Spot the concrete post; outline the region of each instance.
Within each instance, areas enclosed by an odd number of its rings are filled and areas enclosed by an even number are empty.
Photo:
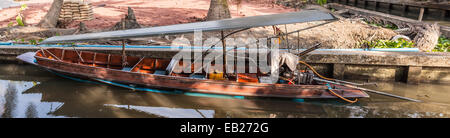
[[[420,77],[422,69],[422,67],[420,66],[409,66],[407,70],[408,71],[407,74],[407,83],[410,84],[419,84],[420,82],[421,77]]]
[[[338,64],[333,64],[333,78],[343,80],[344,78],[345,68],[345,64],[341,64],[337,63]]]

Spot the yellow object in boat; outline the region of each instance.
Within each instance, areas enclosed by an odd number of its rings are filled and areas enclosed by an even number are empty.
[[[224,74],[222,73],[209,73],[209,79],[214,80],[226,80],[224,78]]]

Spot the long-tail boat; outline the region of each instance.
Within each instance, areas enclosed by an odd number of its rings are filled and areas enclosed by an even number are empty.
[[[100,82],[128,88],[143,88],[179,90],[183,92],[192,92],[206,94],[241,96],[268,97],[293,98],[299,98],[303,99],[312,98],[353,98],[370,97],[364,91],[340,85],[319,83],[311,81],[305,84],[285,82],[280,81],[275,83],[266,83],[260,78],[269,76],[259,72],[257,73],[235,73],[234,76],[226,76],[226,74],[214,73],[210,73],[205,70],[199,72],[194,70],[193,64],[183,64],[183,62],[174,60],[132,56],[126,55],[102,53],[55,48],[41,49],[35,52],[31,52],[20,55],[18,58],[28,63],[36,65],[52,72],[72,77]],[[71,43],[83,41],[108,40],[122,40],[128,38],[176,34],[193,32],[198,30],[205,31],[222,31],[222,42],[227,35],[225,37],[222,30],[241,29],[240,31],[254,27],[267,26],[325,20],[328,21],[334,21],[335,17],[329,13],[311,10],[307,11],[229,19],[194,23],[145,28],[94,33],[64,36],[57,36],[46,39],[40,44],[59,43]],[[181,73],[176,73],[167,70],[169,65],[174,61],[182,67],[190,67],[195,74]],[[290,34],[286,32],[285,35]],[[123,49],[125,49],[125,43]],[[223,48],[225,52],[225,46]]]

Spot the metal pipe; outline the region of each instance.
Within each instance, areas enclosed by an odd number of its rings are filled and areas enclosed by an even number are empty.
[[[316,44],[312,47],[303,51],[300,53],[298,53],[298,57],[301,57],[317,49],[321,47],[321,43],[318,43]]]
[[[338,82],[345,83],[352,85],[358,86],[373,85],[378,85],[375,83],[361,83],[363,84],[360,83],[350,82],[342,80],[335,79],[334,81]]]
[[[275,35],[271,37],[267,37],[269,38],[267,39],[276,38],[283,35],[287,35],[298,32],[311,29],[317,27],[325,25],[333,22],[337,21],[339,20],[330,20],[330,21],[316,25],[304,28],[289,32],[286,32],[286,34],[281,34]]]
[[[350,85],[337,82],[325,80],[320,78],[314,77],[316,78],[312,78],[317,81],[329,83],[339,85],[348,87],[361,90],[373,93],[387,96],[401,99],[406,100],[417,102],[422,102],[422,101],[410,98],[400,96],[384,92],[373,90],[368,89],[359,87],[357,86]]]
[[[223,53],[222,52],[223,56],[222,54],[223,58],[223,65],[222,63],[223,67],[223,73],[224,75],[222,76],[226,77],[226,67],[227,63],[226,65],[227,60],[226,55],[226,44],[225,39],[224,32],[222,29],[221,34],[222,47]]]
[[[287,47],[289,54],[290,52],[291,48],[290,48],[288,34],[287,35],[288,32],[286,23],[284,26],[285,28],[285,32],[286,36],[285,34],[286,44],[286,49]]]

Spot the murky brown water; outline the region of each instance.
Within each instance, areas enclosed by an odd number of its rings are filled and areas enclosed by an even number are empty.
[[[0,64],[0,117],[51,117],[166,117],[170,118],[177,117],[197,118],[230,117],[351,117],[357,118],[362,117],[450,117],[450,86],[443,84],[439,85],[435,84],[408,85],[401,83],[379,83],[376,89],[389,92],[408,97],[415,98],[425,101],[424,103],[414,103],[383,96],[371,94],[371,99],[362,99],[356,104],[349,104],[335,100],[319,100],[299,102],[277,99],[231,99],[202,97],[144,92],[139,92],[102,84],[85,83],[62,78],[30,65]]]

